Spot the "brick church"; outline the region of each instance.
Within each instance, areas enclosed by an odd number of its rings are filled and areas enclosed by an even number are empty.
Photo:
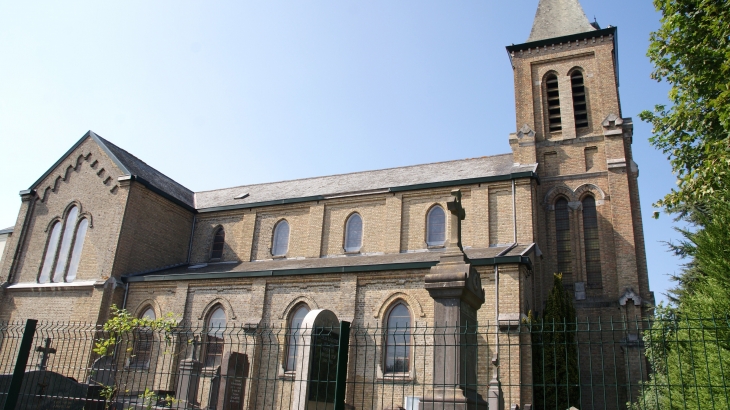
[[[616,27],[602,28],[588,20],[577,0],[541,0],[528,41],[506,47],[514,73],[516,106],[515,133],[506,137],[512,152],[494,156],[194,192],[90,130],[26,190],[20,192],[22,206],[1,260],[0,320],[34,319],[104,323],[113,303],[138,316],[161,317],[169,312],[186,322],[203,326],[211,322],[240,326],[292,326],[313,309],[327,309],[354,325],[387,327],[396,318],[409,326],[439,324],[438,304],[428,286],[428,275],[451,262],[444,255],[459,251],[471,283],[480,283],[481,302],[473,314],[479,324],[521,321],[529,312],[542,313],[555,273],[560,272],[580,317],[629,318],[648,316],[654,299],[649,287],[637,178],[640,174],[632,153],[633,121],[621,115]],[[465,218],[453,216],[456,194]],[[387,375],[389,366],[386,362],[379,371]],[[282,372],[291,369],[283,358]]]

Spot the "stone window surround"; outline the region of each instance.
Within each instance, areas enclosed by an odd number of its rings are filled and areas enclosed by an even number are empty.
[[[80,202],[76,201],[72,201],[65,208],[61,216],[54,216],[47,225],[44,231],[48,235],[35,283],[39,285],[45,285],[46,283],[40,283],[39,280],[45,264],[48,251],[51,244],[52,228],[56,227],[56,223],[60,223],[60,234],[56,248],[52,266],[51,266],[47,283],[58,284],[65,283],[73,283],[71,282],[65,282],[76,245],[77,235],[80,225],[83,220],[88,220],[88,225],[87,229],[93,229],[93,217],[88,211],[84,211]],[[63,277],[63,282],[53,282],[53,278],[61,249],[61,245],[64,239],[67,223],[68,225],[68,215],[74,207],[78,209],[78,214],[75,221],[73,222],[74,226],[70,242],[69,254],[64,268]]]
[[[365,236],[365,226],[364,219],[360,213],[356,210],[348,215],[345,219],[345,226],[343,230],[343,250],[346,255],[353,255],[360,254]],[[359,216],[361,221],[361,230],[360,247],[357,249],[347,250],[347,242],[349,230],[349,222],[355,215]]]
[[[376,375],[376,381],[398,383],[409,383],[415,381],[416,377],[413,362],[414,353],[413,344],[413,334],[410,335],[409,364],[409,368],[408,372],[389,373],[384,372],[385,366],[385,361],[387,357],[387,344],[388,328],[387,323],[392,310],[399,305],[405,306],[410,315],[411,329],[415,320],[413,310],[406,299],[399,297],[391,300],[387,308],[381,318],[382,322],[381,324],[383,331],[381,335],[381,339],[380,358],[377,362]]]
[[[286,317],[284,338],[282,359],[279,365],[278,379],[295,381],[296,375],[296,371],[286,370],[288,366],[289,340],[289,334],[291,326],[291,322],[294,315],[301,307],[306,307],[310,312],[320,308],[315,304],[309,304],[309,298],[297,297],[287,308]]]

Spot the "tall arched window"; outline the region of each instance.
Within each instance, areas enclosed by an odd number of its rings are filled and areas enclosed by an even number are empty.
[[[548,110],[548,114],[549,132],[562,131],[562,123],[560,105],[560,100],[558,79],[555,73],[550,73],[545,78],[545,86]]]
[[[86,234],[89,227],[89,219],[85,218],[79,219],[79,210],[78,206],[72,206],[68,211],[65,219],[54,223],[51,229],[42,267],[38,279],[38,283],[46,283],[49,279],[53,282],[71,282],[75,280],[82,254]]]
[[[288,222],[284,220],[279,221],[274,228],[273,243],[271,251],[273,256],[285,256],[288,251],[290,228]]]
[[[73,240],[75,226],[78,215],[78,207],[74,206],[69,211],[66,218],[59,254],[52,280],[54,282],[62,282],[64,273],[67,267],[67,264]]]
[[[345,236],[345,244],[344,248],[346,252],[358,252],[362,246],[363,226],[363,222],[361,216],[355,212],[348,219],[346,223]]]
[[[223,254],[224,247],[225,241],[225,233],[223,227],[219,227],[215,232],[212,246],[210,259],[221,259]]]
[[[305,304],[300,304],[293,312],[290,317],[288,328],[287,348],[286,365],[286,371],[296,371],[296,360],[303,341],[301,337],[302,330],[302,324],[305,317],[310,311],[310,307]]]
[[[582,212],[584,232],[584,243],[586,263],[586,269],[587,281],[589,285],[600,286],[602,283],[601,272],[600,251],[598,221],[595,198],[591,196],[586,196],[582,202],[583,208]]]
[[[442,246],[445,242],[445,232],[446,228],[445,213],[442,207],[437,205],[431,208],[427,216],[427,224],[426,233],[427,239],[426,241],[428,246]]]
[[[40,275],[38,281],[40,283],[46,283],[50,278],[50,274],[53,268],[53,267],[57,253],[59,243],[62,227],[62,223],[57,220],[52,227],[47,246],[46,253]]]
[[[557,266],[558,272],[567,275],[572,274],[572,262],[571,243],[570,226],[568,202],[565,198],[561,198],[556,201],[555,206],[556,239],[557,245]]]
[[[66,275],[66,282],[71,282],[75,280],[79,265],[87,231],[89,224],[89,220],[85,218],[80,221],[77,229],[70,262],[67,274]]]
[[[578,69],[571,74],[571,80],[574,116],[576,129],[585,128],[589,126],[588,118],[587,101],[583,75]]]
[[[410,371],[410,356],[411,334],[410,330],[411,324],[411,315],[409,310],[406,305],[402,303],[398,303],[389,312],[387,318],[386,341],[385,364],[385,373],[404,373]]]
[[[224,333],[226,326],[226,314],[222,307],[216,307],[210,314],[206,326],[206,351],[204,365],[206,367],[213,367],[220,366],[223,354],[224,346]]]
[[[128,367],[137,367],[148,368],[150,360],[152,356],[154,336],[152,330],[148,328],[135,329],[134,336],[134,343],[132,356],[128,362]],[[156,319],[156,315],[152,307],[148,307],[139,318],[146,320],[153,321]]]

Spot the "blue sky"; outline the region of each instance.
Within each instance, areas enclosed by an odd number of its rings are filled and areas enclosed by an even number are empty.
[[[200,2],[170,1],[46,1],[0,2],[0,227],[14,225],[20,202],[17,192],[29,186],[89,129],[122,147],[189,188],[198,191],[238,185],[483,156],[509,152],[508,134],[515,131],[513,77],[505,46],[527,41],[538,0],[485,1],[366,1],[228,1]],[[624,116],[635,117],[634,156],[641,169],[640,185],[651,285],[659,300],[670,285],[665,274],[677,271],[679,263],[660,242],[676,237],[669,216],[651,220],[652,204],[675,185],[667,159],[648,144],[651,128],[637,119],[638,112],[666,101],[667,87],[650,79],[651,65],[645,56],[650,31],[658,27],[660,18],[649,1],[581,1],[588,17],[619,28],[620,90]]]

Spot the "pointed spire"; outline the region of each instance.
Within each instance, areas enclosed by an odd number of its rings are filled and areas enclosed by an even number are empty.
[[[528,42],[536,41],[559,37],[597,30],[591,24],[585,14],[578,0],[540,0],[530,36]]]

